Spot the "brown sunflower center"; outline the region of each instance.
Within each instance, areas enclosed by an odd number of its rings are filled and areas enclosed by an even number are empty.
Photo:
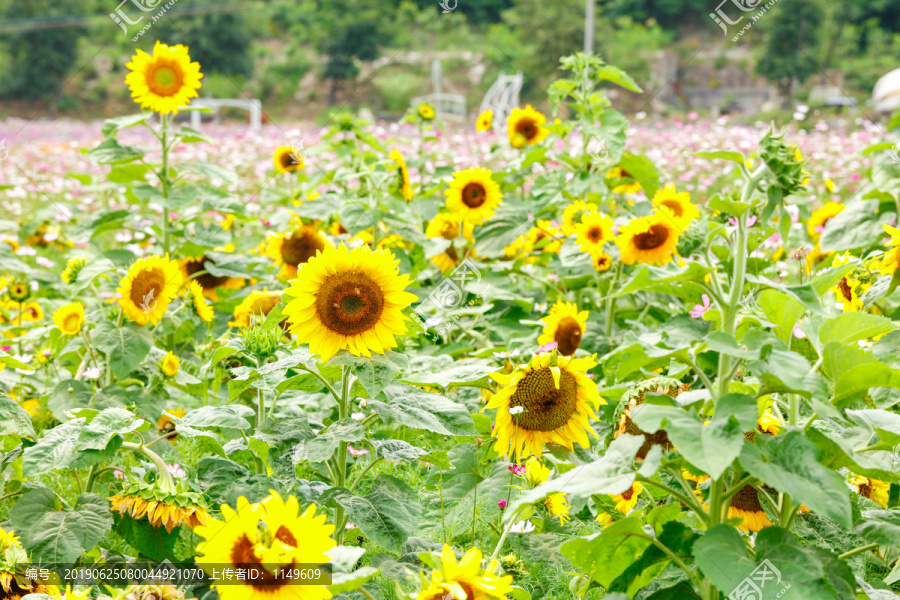
[[[575,318],[569,316],[560,320],[557,326],[555,333],[554,338],[558,345],[558,351],[565,356],[569,356],[573,355],[579,346],[582,338],[582,330],[580,324]]]
[[[162,269],[154,268],[144,270],[137,274],[132,283],[130,298],[133,304],[145,310],[152,311],[155,307],[161,293],[166,285],[165,273]]]
[[[576,410],[577,396],[576,398],[577,387],[575,376],[570,372],[562,370],[558,389],[555,385],[553,375],[548,367],[529,371],[518,384],[516,390],[510,398],[510,406],[522,406],[525,410],[517,416],[515,421],[517,425],[529,431],[552,431],[568,423]]]
[[[680,218],[683,214],[682,206],[679,202],[671,201],[665,201],[661,204],[668,208],[672,211],[673,215]]]
[[[653,250],[665,244],[669,237],[670,233],[667,227],[660,225],[653,225],[646,232],[640,233],[634,236],[634,245],[639,250]]]
[[[845,300],[849,302],[853,299],[853,292],[848,283],[846,278],[842,278],[838,285],[838,288]]]
[[[283,167],[287,168],[295,166],[300,162],[297,157],[294,153],[289,151],[284,151],[280,156],[280,161]]]
[[[611,257],[605,255],[601,255],[596,258],[596,266],[601,269],[608,266]]]
[[[282,257],[285,263],[294,266],[305,264],[308,260],[316,255],[317,251],[321,251],[325,249],[325,244],[323,239],[316,231],[304,229],[295,231],[284,239],[282,247]]]
[[[183,75],[180,69],[176,66],[165,63],[152,66],[147,78],[147,85],[151,92],[159,96],[172,96],[183,86]]]
[[[634,493],[634,488],[632,487],[627,490],[621,494],[621,496],[624,500],[629,501],[633,497]]]
[[[757,513],[763,512],[756,489],[752,486],[747,485],[741,488],[731,499],[731,506],[748,512]]]
[[[227,282],[228,277],[218,277],[207,272],[195,278],[204,290],[211,290],[223,285]],[[215,264],[212,260],[205,256],[200,259],[188,262],[185,267],[189,277],[207,269],[205,265],[207,262]]]
[[[520,134],[527,139],[530,140],[536,136],[538,132],[538,128],[532,119],[521,119],[516,126],[516,132]]]
[[[486,193],[484,187],[479,183],[469,183],[464,188],[462,192],[462,200],[464,204],[470,208],[477,208],[483,205],[486,200]]]
[[[589,229],[587,233],[587,237],[592,243],[597,243],[603,239],[603,233],[602,228],[598,226],[594,226]]]
[[[328,276],[322,283],[316,297],[316,313],[323,324],[331,331],[341,335],[352,336],[372,329],[378,322],[384,309],[385,297],[381,287],[367,275],[359,272],[340,272]]]
[[[264,568],[259,568],[261,563],[255,552],[254,543],[244,534],[235,542],[230,555],[231,561],[235,569],[254,569],[257,576],[252,581],[248,581],[249,585],[256,589],[271,593],[285,585],[290,585],[290,578],[282,574],[276,575]],[[287,544],[296,545],[296,541],[288,531],[287,536],[283,536],[282,530],[286,531],[283,525],[276,534],[275,538]]]

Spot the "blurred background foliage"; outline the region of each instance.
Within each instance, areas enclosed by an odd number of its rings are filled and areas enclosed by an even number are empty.
[[[537,104],[546,103],[545,86],[558,75],[558,59],[583,47],[585,0],[458,0],[454,11],[444,14],[437,0],[388,0],[378,3],[361,0],[257,0],[179,0],[135,41],[140,28],[167,2],[156,0],[66,0],[4,0],[0,5],[0,117],[34,111],[38,107],[86,118],[117,113],[128,100],[122,81],[126,63],[136,47],[150,51],[155,40],[187,44],[206,75],[202,94],[213,97],[261,97],[268,114],[305,118],[320,116],[336,105],[368,108],[380,116],[398,116],[413,96],[431,92],[430,64],[436,58],[442,61],[446,89],[466,95],[473,110],[499,72],[525,72],[524,99]],[[779,87],[785,100],[803,99],[808,82],[828,69],[841,73],[841,88],[864,100],[881,74],[900,66],[900,4],[894,0],[792,0],[778,4],[738,42],[731,42],[708,16],[716,4],[708,0],[597,0],[594,46],[605,59],[631,73],[644,87],[653,86],[655,70],[665,53],[676,55],[679,66],[720,68],[730,64]],[[123,32],[108,15],[118,7],[133,19],[145,14],[144,22]],[[158,7],[144,14],[134,5],[141,2]]]

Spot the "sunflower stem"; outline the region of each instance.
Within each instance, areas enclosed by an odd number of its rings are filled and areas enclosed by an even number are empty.
[[[164,114],[160,114],[161,127],[162,161],[161,170],[159,174],[159,178],[161,186],[161,194],[163,199],[162,222],[163,244],[163,249],[166,255],[170,254],[171,246],[171,242],[168,224],[168,201],[167,203],[169,189],[168,174],[168,158],[169,148],[168,143],[169,124],[168,115]]]
[[[838,556],[838,558],[844,560],[848,558],[852,557],[865,552],[871,550],[878,548],[878,543],[871,543],[866,545],[859,547],[844,553]]]
[[[512,513],[509,520],[504,528],[499,540],[491,556],[490,561],[496,560],[512,528],[517,522],[516,518],[522,510],[520,509]]]
[[[616,303],[616,297],[612,296],[606,300],[605,337],[610,338],[611,336],[614,322]],[[619,262],[610,284],[609,290],[611,294],[622,272],[623,263]]]
[[[176,489],[173,479],[165,463],[160,456],[142,444],[137,444],[128,442],[124,442],[120,448],[132,451],[143,456],[151,461],[154,465],[157,471],[157,479],[160,489],[166,492],[175,493]]]
[[[345,365],[342,370],[342,379],[340,399],[338,403],[339,413],[339,421],[349,417],[349,400],[351,372],[349,366]],[[339,445],[338,451],[334,485],[337,487],[345,487],[346,483],[346,471],[348,444],[346,441],[341,441]],[[339,546],[342,544],[344,535],[344,508],[340,505],[335,508],[334,520],[335,528],[335,540]]]

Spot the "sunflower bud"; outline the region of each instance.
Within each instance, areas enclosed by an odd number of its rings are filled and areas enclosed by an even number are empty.
[[[73,284],[76,280],[80,272],[85,265],[85,259],[81,257],[70,258],[67,263],[66,267],[61,276],[62,280],[66,283]]]

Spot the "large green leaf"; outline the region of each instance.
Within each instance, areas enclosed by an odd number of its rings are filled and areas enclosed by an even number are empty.
[[[242,466],[228,459],[216,457],[204,457],[197,466],[197,482],[209,500],[216,505],[227,504],[234,507],[238,498],[242,496],[246,497],[251,503],[260,501],[269,495],[269,490],[274,489],[280,493],[284,491],[283,484],[274,478],[259,474],[255,474]]]
[[[666,284],[678,283],[688,281],[703,281],[704,277],[711,272],[710,268],[704,266],[698,262],[692,261],[682,268],[673,263],[664,267],[657,267],[646,265],[640,265],[629,280],[621,287],[617,286],[610,296],[615,297],[632,294],[637,291],[649,289]]]
[[[170,533],[163,527],[153,527],[146,518],[133,519],[129,516],[121,516],[115,513],[115,529],[124,539],[142,555],[158,562],[169,560],[176,555],[175,547],[178,540],[181,528],[177,528]]]
[[[61,424],[46,432],[42,438],[38,440],[37,444],[25,449],[23,461],[23,471],[26,476],[33,477],[48,473],[55,469],[64,469],[70,466],[76,457],[76,445],[85,423],[85,418],[78,418]]]
[[[855,532],[869,543],[876,543],[889,546],[900,547],[900,510],[870,510],[862,513],[864,520],[856,526]]]
[[[112,327],[101,329],[101,334],[97,336],[96,346],[107,355],[112,371],[117,378],[123,379],[136,368],[140,365],[149,352],[152,345],[152,336],[144,329],[132,324],[117,328]]]
[[[888,366],[882,363],[873,363],[856,366],[841,373],[834,386],[832,402],[841,407],[843,401],[859,393],[875,387],[882,387],[900,389],[900,370]]]
[[[733,527],[726,525],[720,524],[712,527],[693,544],[693,551],[694,559],[702,574],[707,578],[722,592],[728,594],[740,583],[744,576],[753,570],[755,564],[748,554],[747,547],[738,531]]]
[[[360,528],[364,534],[383,547],[394,553],[399,553],[403,542],[410,537],[413,530],[418,524],[422,511],[422,507],[414,490],[401,481],[389,475],[381,474],[376,479],[370,492],[364,496],[356,496],[347,490],[335,488],[325,493],[330,501],[343,506],[348,512],[351,521]]]
[[[413,373],[405,373],[400,377],[401,381],[414,385],[439,385],[445,388],[451,386],[462,385],[486,379],[488,373],[495,368],[488,361],[477,359],[453,361],[447,368],[442,366],[431,371],[421,371]]]
[[[883,224],[889,224],[897,216],[891,212],[879,211],[879,201],[875,200],[860,199],[847,205],[843,211],[829,220],[819,240],[819,244],[823,252],[831,252],[855,249],[869,246],[876,240],[884,236]]]
[[[384,421],[418,429],[423,429],[444,435],[461,436],[472,436],[477,435],[471,415],[465,407],[439,394],[424,391],[404,384],[394,383],[384,389],[377,399],[369,400],[369,404]]]
[[[842,477],[819,462],[821,455],[816,446],[799,431],[791,431],[782,435],[772,436],[756,436],[754,444],[746,444],[740,457],[741,464],[750,474],[778,490],[791,494],[794,503],[806,505],[814,512],[832,520],[848,529],[851,525],[851,509],[848,489]]]
[[[819,327],[819,342],[823,345],[831,341],[846,344],[888,333],[896,329],[892,321],[885,317],[864,312],[843,313],[837,317],[827,320]]]
[[[641,155],[637,155],[626,151],[617,166],[624,170],[636,181],[640,183],[648,198],[652,198],[656,193],[659,187],[660,175],[655,165],[648,157]]]
[[[633,564],[652,543],[647,539],[638,516],[631,516],[620,520],[603,529],[601,533],[584,538],[577,538],[563,544],[560,550],[579,570],[588,575],[606,589]]]
[[[759,294],[758,304],[768,319],[776,325],[776,331],[779,337],[784,341],[790,340],[795,326],[806,311],[806,307],[792,296],[773,289],[767,289]]]
[[[379,574],[381,570],[367,565],[356,570],[355,566],[366,551],[362,548],[351,546],[337,546],[326,552],[329,556],[332,569],[332,584],[328,586],[329,591],[334,594],[355,590]]]
[[[189,412],[181,419],[180,424],[197,428],[215,427],[239,429],[243,430],[251,428],[251,423],[247,420],[255,415],[255,411],[247,406],[236,404],[221,406],[208,406],[195,409]]]
[[[115,435],[122,435],[139,429],[144,425],[144,421],[129,411],[119,408],[107,408],[94,416],[85,424],[78,438],[76,445],[76,450],[104,450]]]
[[[29,439],[34,440],[35,434],[31,418],[27,411],[21,407],[18,403],[8,396],[4,394],[0,396],[0,436],[6,436],[13,435]]]
[[[339,446],[341,442],[355,442],[365,437],[365,430],[360,422],[352,419],[344,419],[331,424],[322,431],[316,434],[315,438],[299,444],[295,447],[292,459],[296,463],[305,461],[312,462],[323,462],[330,459]]]
[[[370,397],[375,397],[394,380],[397,374],[406,369],[408,365],[408,358],[404,355],[393,351],[389,351],[384,354],[373,354],[371,358],[355,356],[347,352],[340,353],[329,361],[329,365],[345,365],[350,366],[352,374],[359,379],[359,383],[364,387]]]
[[[646,548],[641,556],[610,584],[609,590],[626,592],[633,597],[635,593],[656,579],[671,561],[670,556],[655,545],[651,545]],[[691,555],[692,545],[699,536],[682,523],[675,521],[669,521],[663,525],[662,530],[657,538],[671,553],[683,559],[687,558]]]

